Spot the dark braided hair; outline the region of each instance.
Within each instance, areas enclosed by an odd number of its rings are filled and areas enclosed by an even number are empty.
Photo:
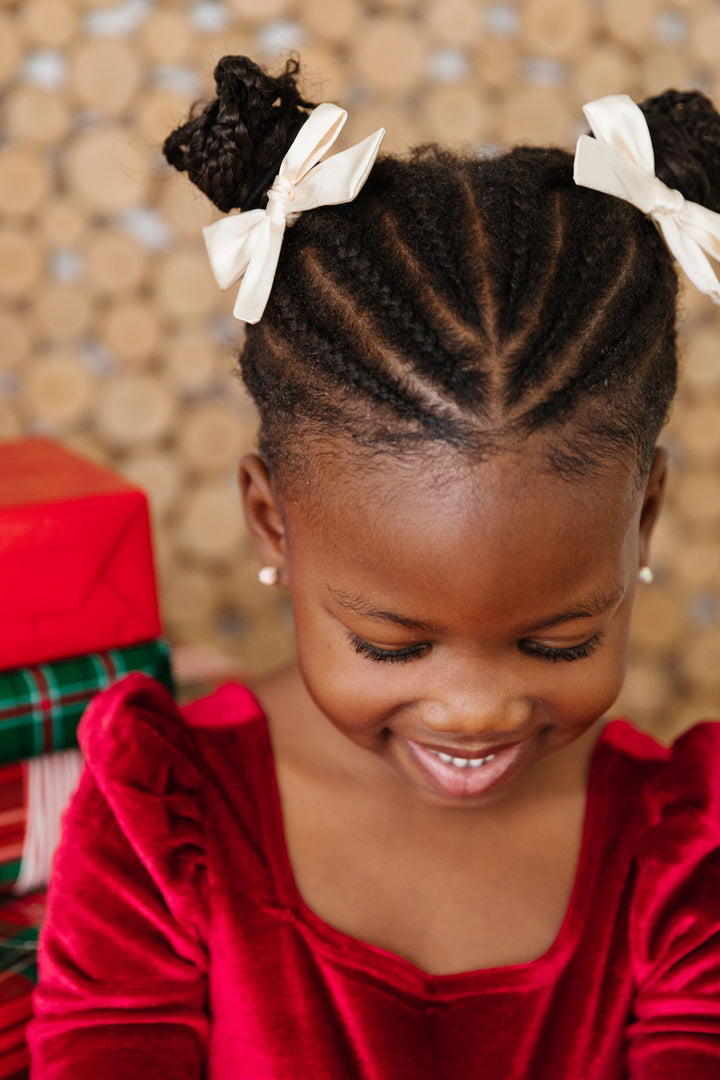
[[[539,436],[548,465],[565,478],[591,477],[618,457],[632,461],[639,478],[646,474],[675,389],[677,277],[670,254],[652,220],[627,202],[575,185],[572,154],[556,148],[519,147],[492,158],[461,156],[428,144],[403,157],[379,156],[362,191],[352,203],[305,212],[287,232],[269,303],[259,324],[249,326],[240,360],[242,377],[261,414],[260,451],[272,472],[290,476],[303,462],[304,439],[341,436],[363,446],[399,453],[441,443],[478,458]],[[312,108],[296,88],[297,62],[289,61],[280,77],[270,77],[248,58],[228,56],[216,66],[217,99],[171,134],[163,145],[167,161],[187,173],[222,211],[261,205],[285,153]],[[651,132],[659,178],[691,199],[720,212],[720,117],[703,93],[668,91],[641,104]]]

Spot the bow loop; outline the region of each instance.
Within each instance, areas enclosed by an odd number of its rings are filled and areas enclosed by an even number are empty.
[[[586,104],[583,109],[595,138],[581,135],[577,143],[574,165],[574,179],[577,184],[626,200],[654,219],[669,249],[697,288],[720,305],[720,282],[707,256],[720,260],[720,215],[699,204],[686,200],[680,192],[664,184],[656,175],[651,137],[643,111],[626,95],[611,95]]]
[[[346,111],[328,102],[316,107],[302,126],[281,164],[279,172],[268,192],[268,208],[229,215],[204,228],[203,233],[212,271],[220,288],[225,289],[241,278],[241,282],[233,313],[235,317],[249,323],[256,323],[262,316],[271,292],[286,226],[294,224],[302,212],[322,206],[352,201],[364,184],[375,161],[385,132],[382,128],[358,144],[326,160],[322,160],[339,135],[347,119]]]

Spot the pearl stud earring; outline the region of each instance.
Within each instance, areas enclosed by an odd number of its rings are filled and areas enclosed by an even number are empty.
[[[638,579],[641,583],[649,585],[653,583],[654,579],[654,573],[650,566],[645,565],[638,570]]]
[[[272,586],[277,584],[279,580],[279,571],[277,567],[269,565],[260,568],[258,575],[258,579],[263,585]]]

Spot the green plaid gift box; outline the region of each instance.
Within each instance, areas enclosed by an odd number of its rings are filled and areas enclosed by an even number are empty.
[[[154,677],[174,695],[175,689],[170,660],[170,645],[166,639],[159,638],[145,643],[88,654],[78,657],[0,672],[0,764],[13,763],[31,757],[77,746],[77,726],[85,709],[95,694],[129,672],[138,671]]]
[[[29,1075],[29,1056],[25,1035],[26,1026],[32,1015],[31,993],[37,981],[36,957],[38,936],[45,912],[45,892],[41,890],[23,897],[3,900],[0,904],[0,1080],[25,1080]]]

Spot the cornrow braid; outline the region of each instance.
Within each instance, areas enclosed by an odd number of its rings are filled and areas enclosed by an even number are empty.
[[[541,434],[548,466],[569,479],[591,477],[621,456],[645,475],[675,390],[677,365],[675,326],[677,279],[672,259],[653,221],[626,202],[574,184],[572,155],[558,148],[519,147],[486,159],[454,154],[430,144],[399,158],[380,154],[359,196],[351,203],[305,212],[286,233],[270,299],[261,322],[248,326],[239,369],[261,415],[260,449],[269,467],[289,481],[302,466],[308,438],[339,438],[394,453],[426,448],[432,441],[480,457]],[[245,57],[226,57],[216,66],[217,98],[167,137],[164,153],[224,211],[263,200],[259,193],[313,107],[299,92],[295,60],[274,78]],[[654,145],[657,176],[689,198],[720,211],[720,118],[705,95],[670,90],[641,104]]]

